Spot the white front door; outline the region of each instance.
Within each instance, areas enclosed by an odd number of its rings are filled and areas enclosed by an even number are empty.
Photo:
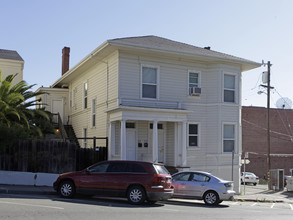
[[[126,159],[129,160],[136,160],[136,133],[135,129],[127,129],[126,132]]]
[[[59,99],[61,100],[52,100],[52,113],[59,113],[60,116],[63,124],[64,124],[63,115],[64,115],[63,108],[63,100]]]

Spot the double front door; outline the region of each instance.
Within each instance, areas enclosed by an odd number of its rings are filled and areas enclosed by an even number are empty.
[[[136,124],[126,124],[126,159],[129,160],[147,160],[152,161],[153,141],[153,131],[151,127],[148,129],[138,129],[136,128]],[[165,161],[165,135],[164,131],[163,126],[162,124],[159,124],[158,128],[158,162],[164,163]],[[138,136],[139,137],[141,137],[143,136],[147,137],[142,139],[144,140],[139,140]],[[141,134],[137,134],[138,130],[143,133]]]

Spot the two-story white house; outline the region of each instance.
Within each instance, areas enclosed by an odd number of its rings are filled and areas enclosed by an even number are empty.
[[[0,49],[0,68],[1,76],[2,80],[8,76],[8,75],[12,75],[17,74],[12,83],[12,85],[14,85],[23,80],[23,75],[24,61],[17,51],[11,50]]]
[[[201,48],[155,36],[143,36],[108,40],[96,49],[72,68],[67,71],[49,88],[39,88],[49,93],[42,96],[42,101],[47,104],[47,110],[60,113],[63,123],[72,125],[77,137],[109,137],[108,159],[155,161],[179,168],[191,169],[207,171],[226,179],[234,179],[236,189],[239,193],[239,184],[241,145],[241,76],[243,72],[260,66],[261,64],[248,60],[210,50],[210,48]],[[63,51],[63,60],[70,55]],[[80,145],[87,146],[87,141],[81,141]]]

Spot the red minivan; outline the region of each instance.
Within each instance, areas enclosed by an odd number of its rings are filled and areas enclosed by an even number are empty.
[[[126,197],[131,204],[142,204],[145,200],[150,203],[154,203],[159,200],[166,200],[172,197],[174,192],[172,184],[172,178],[168,171],[163,164],[147,162],[131,161],[104,161],[95,164],[81,171],[66,173],[60,175],[53,185],[54,189],[63,197],[69,198],[73,197],[75,193],[106,196],[122,197]]]

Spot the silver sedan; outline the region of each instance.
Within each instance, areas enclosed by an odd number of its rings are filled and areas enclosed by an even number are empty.
[[[208,205],[217,205],[224,200],[232,200],[236,192],[233,189],[233,182],[229,181],[223,180],[211,174],[206,172],[196,171],[187,171],[181,172],[172,175],[173,180],[174,194],[173,198],[196,199],[203,200]]]

